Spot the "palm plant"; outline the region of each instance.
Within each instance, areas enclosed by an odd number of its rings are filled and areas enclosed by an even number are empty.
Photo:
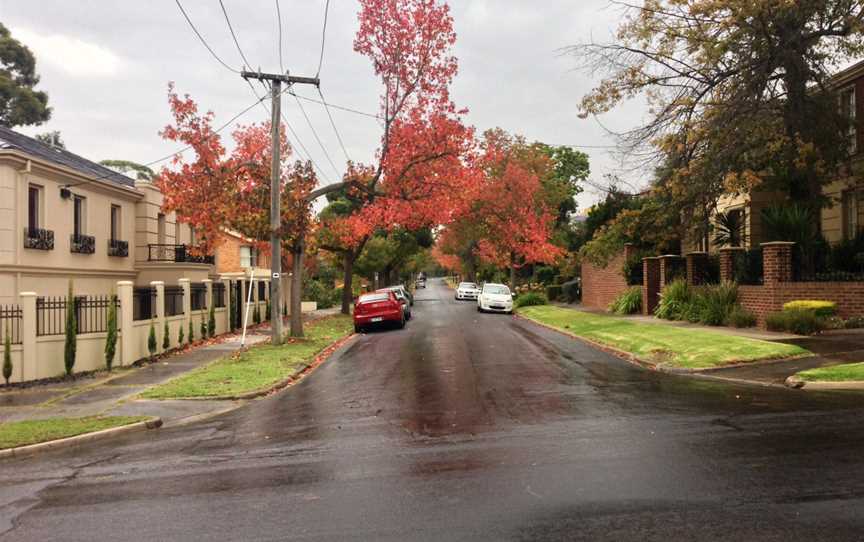
[[[716,246],[727,246],[736,247],[746,245],[746,213],[742,210],[731,210],[724,213],[718,213],[715,218],[713,244]]]

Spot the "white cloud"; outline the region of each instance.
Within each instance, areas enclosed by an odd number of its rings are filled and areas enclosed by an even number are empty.
[[[13,28],[12,35],[33,51],[37,58],[38,63],[48,65],[74,77],[108,77],[118,75],[123,69],[126,62],[108,48],[73,37],[61,34],[40,34],[25,28]]]

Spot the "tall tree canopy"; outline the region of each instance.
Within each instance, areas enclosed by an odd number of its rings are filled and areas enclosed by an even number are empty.
[[[33,89],[39,82],[39,77],[36,72],[36,60],[31,51],[24,45],[12,37],[10,31],[0,22],[0,124],[9,127],[41,124],[51,117],[51,109],[48,105],[48,96],[45,92]]]
[[[858,0],[646,0],[640,5],[614,1],[626,13],[614,43],[581,45],[573,48],[591,67],[606,74],[601,83],[580,102],[582,115],[601,115],[627,100],[642,95],[650,105],[649,121],[623,136],[628,146],[652,145],[656,164],[664,164],[661,180],[675,204],[669,212],[706,212],[723,191],[745,191],[757,186],[784,190],[794,199],[820,203],[821,186],[842,167],[847,157],[846,135],[848,123],[831,92],[831,74],[864,51],[864,5]]]

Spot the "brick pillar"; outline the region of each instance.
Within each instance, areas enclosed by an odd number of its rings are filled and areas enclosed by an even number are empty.
[[[162,352],[162,348],[165,322],[165,306],[164,281],[151,281],[150,285],[156,290],[156,314],[154,324],[156,339],[157,339],[156,352],[158,353]]]
[[[704,282],[708,261],[708,254],[705,252],[691,252],[686,255],[687,282],[690,286],[699,285]]]
[[[720,278],[722,282],[731,281],[735,280],[735,270],[736,260],[741,253],[745,250],[743,247],[725,247],[720,249]]]
[[[22,354],[21,358],[22,364],[20,375],[21,381],[27,381],[36,379],[38,374],[36,345],[37,325],[36,302],[37,294],[34,292],[20,292],[19,296],[22,314],[21,327]]]
[[[672,267],[682,258],[678,255],[663,255],[658,257],[659,259],[659,277],[661,288],[672,281],[671,274]]]
[[[658,301],[659,293],[661,289],[660,274],[660,257],[650,257],[648,258],[643,258],[643,271],[642,310],[644,315],[652,315],[657,305]]]
[[[130,365],[136,361],[136,356],[135,333],[133,328],[134,316],[133,311],[134,307],[133,294],[134,285],[132,281],[119,281],[117,284],[117,294],[120,306],[119,305],[118,323],[120,346],[120,366],[126,366]]]
[[[763,255],[763,262],[764,284],[767,285],[792,281],[792,250],[795,243],[791,242],[774,241],[761,244]]]

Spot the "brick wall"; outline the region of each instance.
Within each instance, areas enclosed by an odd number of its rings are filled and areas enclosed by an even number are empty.
[[[231,234],[223,234],[221,241],[215,252],[216,256],[217,273],[233,273],[247,271],[240,264],[240,247],[251,244],[250,243]],[[258,257],[257,267],[262,268],[268,268],[270,265],[270,260],[269,245],[263,249],[259,250]]]
[[[795,300],[810,299],[831,301],[837,303],[838,315],[845,318],[864,315],[864,283],[860,282],[784,282],[772,285],[758,286],[739,286],[739,301],[742,306],[756,315],[760,326],[764,326],[764,319],[767,314],[781,311],[784,303]]]
[[[597,266],[586,261],[582,266],[582,304],[587,307],[603,310],[607,310],[612,301],[629,287],[622,271],[625,263],[631,252],[632,248],[628,244],[624,251],[609,261],[605,267]]]

